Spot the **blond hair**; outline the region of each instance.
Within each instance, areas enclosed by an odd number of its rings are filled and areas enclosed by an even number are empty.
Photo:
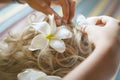
[[[92,52],[92,48],[91,45],[88,40],[87,36],[82,34],[79,30],[76,29],[74,25],[69,25],[68,24],[69,28],[73,34],[72,38],[64,40],[66,47],[66,49],[64,53],[59,53],[53,49],[51,47],[46,49],[46,50],[41,52],[41,50],[31,51],[27,48],[30,46],[31,41],[37,34],[33,28],[31,27],[28,28],[23,31],[20,36],[18,36],[9,32],[8,35],[6,35],[4,39],[1,40],[0,44],[0,79],[5,80],[17,80],[17,74],[23,71],[24,69],[31,68],[37,69],[42,71],[49,75],[56,75],[62,77],[64,76],[79,64],[83,61],[84,61],[87,56]],[[40,55],[40,54],[44,54],[45,55]]]

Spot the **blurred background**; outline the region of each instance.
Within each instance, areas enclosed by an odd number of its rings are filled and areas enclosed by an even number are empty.
[[[80,0],[82,1],[78,3],[80,4],[77,5],[76,15],[77,14],[81,13],[88,17],[91,16],[106,15],[108,15],[118,19],[120,19],[120,0]]]
[[[15,27],[24,27],[27,22],[28,15],[35,13],[36,11],[31,8],[26,4],[16,4],[18,3],[10,4],[6,4],[0,3],[0,37],[7,32],[12,28]],[[74,24],[75,22],[76,17],[80,14],[82,14],[87,17],[93,16],[104,15],[112,16],[113,17],[120,20],[120,0],[77,0],[76,10],[74,19],[73,20]],[[52,7],[60,14],[62,14],[61,11],[62,10],[58,7]],[[120,80],[120,70],[118,74],[117,73],[117,78],[114,80]]]

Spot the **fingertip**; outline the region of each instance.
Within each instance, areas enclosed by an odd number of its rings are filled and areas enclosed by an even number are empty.
[[[106,24],[107,20],[108,19],[103,18],[106,16],[100,16],[100,18],[102,22],[102,23]]]
[[[112,18],[108,16],[104,15],[102,16],[100,16],[100,18],[103,24],[105,24],[111,20]]]
[[[67,24],[70,14],[69,16],[69,9],[70,5],[69,4],[69,0],[59,0],[60,3],[62,8],[63,14],[62,22],[66,24]]]
[[[56,25],[59,26],[62,24],[62,23],[61,19],[56,19]]]
[[[80,32],[84,33],[82,34],[87,34],[87,29],[86,31],[87,26],[85,25],[84,25],[79,28]]]
[[[104,26],[104,24],[101,19],[98,19],[95,25],[98,25],[103,24]]]
[[[57,27],[58,25],[59,27],[62,23],[62,19],[59,15],[55,14],[54,13],[55,17],[54,16]]]
[[[66,19],[62,19],[63,23],[66,24],[68,23]]]

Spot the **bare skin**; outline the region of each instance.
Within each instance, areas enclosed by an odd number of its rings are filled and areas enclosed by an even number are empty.
[[[36,10],[40,11],[47,15],[52,14],[56,15],[55,16],[56,23],[57,25],[61,25],[62,23],[66,24],[71,22],[72,18],[74,17],[75,7],[75,0],[33,0],[35,1],[31,0],[20,0],[18,1],[24,2],[29,4],[29,6],[30,6]],[[60,17],[51,7],[50,8],[51,4],[56,4],[61,6],[63,11],[63,17]],[[10,3],[13,1],[11,0],[0,0],[0,3],[4,3],[2,2],[6,3]]]
[[[56,0],[58,1],[50,0],[34,0],[34,4],[32,0],[25,0],[31,7],[46,14],[46,15],[50,14],[54,14],[55,16],[55,18],[57,25],[61,25],[63,23],[67,24],[68,23],[71,21],[74,16],[75,8],[75,1],[71,0]],[[63,18],[62,18],[49,6],[52,4],[53,4],[56,3],[60,5],[61,5],[63,12]]]
[[[87,35],[91,43],[95,46],[95,50],[91,54],[84,62],[76,67],[76,68],[63,78],[63,80],[110,80],[113,75],[114,75],[117,70],[120,63],[120,21],[117,20],[107,16],[99,16],[101,17],[96,17],[88,18],[88,22],[89,21],[95,25],[93,26],[84,26],[79,30],[82,32]],[[46,15],[50,14],[54,14],[57,25],[61,25],[63,23],[67,24],[66,23],[70,22],[74,15],[75,6],[75,2],[72,0],[60,0],[56,1],[48,0],[34,0],[34,3],[32,2],[33,0],[25,0],[31,7],[46,14]],[[63,18],[62,18],[51,8],[50,7],[51,3],[55,3],[54,2],[61,5],[61,6],[63,10]],[[11,2],[11,0],[0,0],[0,2]]]
[[[88,18],[88,21],[94,24],[94,26],[84,26],[79,30],[85,34],[87,34],[90,41],[95,47],[95,49],[87,59],[82,63],[76,67],[76,68],[63,78],[63,80],[110,80],[115,74],[119,66],[120,62],[120,21],[117,20],[113,18],[106,16],[102,16],[98,17],[94,17]]]

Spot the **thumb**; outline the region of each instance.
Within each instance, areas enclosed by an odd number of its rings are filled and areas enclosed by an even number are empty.
[[[88,34],[92,31],[94,30],[95,25],[99,22],[100,18],[101,17],[94,16],[96,17],[90,17],[86,19],[83,15],[79,15],[81,16],[78,16],[77,21],[77,25],[78,23],[77,29],[78,29],[83,33],[87,33]]]
[[[98,23],[100,19],[100,17],[94,16],[95,17],[91,17],[87,18],[87,22],[90,24],[96,25]]]
[[[83,26],[80,28],[80,32],[84,33],[83,34],[83,35],[87,35],[88,39],[91,44],[95,46],[95,41],[98,39],[96,39],[98,35],[97,35],[96,31],[98,31],[97,28],[97,26],[93,25],[88,25],[90,26],[86,25],[88,26]]]

